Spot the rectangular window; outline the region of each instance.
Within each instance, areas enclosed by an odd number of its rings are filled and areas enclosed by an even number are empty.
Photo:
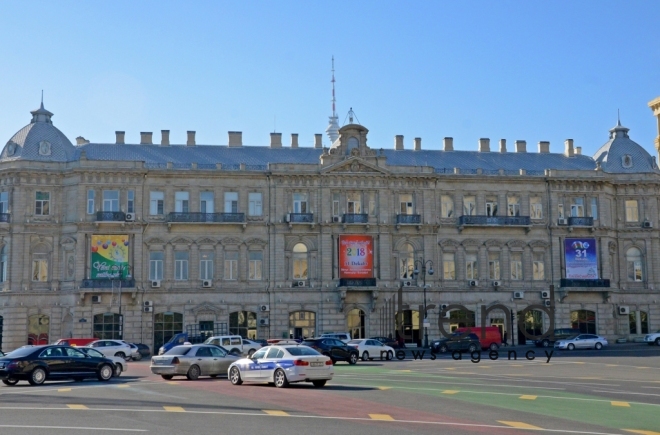
[[[224,213],[238,213],[238,192],[225,192],[224,197]]]
[[[368,208],[367,213],[371,216],[376,216],[377,214],[376,197],[376,193],[374,192],[369,192],[367,193],[368,199]]]
[[[32,265],[33,263],[32,272],[32,281],[43,282],[48,281],[48,263],[47,259],[34,259]]]
[[[149,279],[153,281],[163,280],[163,266],[164,252],[150,252],[150,264]]]
[[[643,281],[642,263],[641,259],[636,259],[632,261],[630,260],[627,261],[628,276],[628,280],[631,281],[639,282]]]
[[[40,215],[45,216],[50,214],[49,209],[50,209],[49,205],[50,201],[50,192],[43,192],[37,191],[35,197],[35,215]]]
[[[200,213],[214,213],[214,196],[213,192],[206,191],[200,193]]]
[[[511,270],[511,280],[523,280],[522,257],[522,253],[511,253],[511,260],[510,264]]]
[[[592,216],[594,220],[598,220],[598,215],[597,198],[591,198],[591,218]]]
[[[186,251],[175,251],[175,280],[188,280],[188,267],[189,253]]]
[[[94,209],[95,191],[91,189],[87,191],[87,214],[94,214],[95,210]]]
[[[573,202],[571,205],[571,216],[574,217],[584,217],[584,202],[583,198],[575,198],[574,197]]]
[[[492,280],[500,280],[500,252],[488,252],[489,270],[489,278]]]
[[[189,192],[180,191],[175,193],[175,212],[180,213],[189,213]]]
[[[414,214],[413,194],[400,194],[400,214],[406,215],[410,215]]]
[[[8,213],[8,192],[4,191],[6,192],[0,192],[0,213]]]
[[[465,196],[463,199],[463,215],[470,216],[475,215],[476,213],[476,201],[474,196]]]
[[[361,199],[361,193],[357,192],[351,192],[347,194],[347,214],[362,214]]]
[[[308,213],[308,195],[305,193],[293,193],[293,213]]]
[[[492,217],[497,216],[498,210],[497,198],[493,197],[489,197],[487,198],[486,199],[486,215],[490,217]]]
[[[250,251],[249,254],[249,280],[262,280],[262,273],[263,253],[258,251]]]
[[[164,193],[157,191],[151,191],[150,194],[150,215],[164,215]]]
[[[200,280],[212,280],[213,278],[214,252],[200,252]]]
[[[262,216],[263,213],[262,208],[262,193],[258,192],[252,192],[254,193],[249,193],[248,197],[249,205],[249,210],[248,212],[250,216]]]
[[[564,212],[564,208],[563,204],[558,204],[558,218],[560,219],[564,219],[565,217]]]
[[[478,274],[477,265],[477,254],[467,253],[465,259],[466,257],[466,279],[473,280],[477,279]]]
[[[103,190],[103,206],[102,210],[108,212],[115,212],[119,211],[119,190]]]
[[[447,195],[442,195],[441,198],[441,217],[444,218],[450,218],[453,216],[454,208],[453,198]]]
[[[340,216],[341,212],[340,211],[340,195],[337,193],[333,193],[332,212],[333,216]]]
[[[443,278],[446,280],[455,280],[455,253],[443,253]]]
[[[225,253],[224,268],[224,280],[238,280],[238,252],[234,251],[229,251]]]
[[[544,268],[544,253],[540,252],[534,252],[533,255],[533,280],[538,281],[545,279]]]
[[[638,204],[637,200],[626,200],[625,202],[626,222],[639,222],[638,211]]]
[[[126,209],[127,213],[135,213],[135,191],[133,190],[128,190],[127,193],[127,205]]]
[[[0,282],[4,282],[7,281],[7,246],[5,245],[0,251]]]
[[[520,216],[520,201],[518,197],[516,196],[508,196],[507,199],[507,206],[508,206],[507,210],[508,216]]]
[[[531,219],[542,219],[543,217],[541,197],[533,197],[531,198],[530,199],[530,209]]]

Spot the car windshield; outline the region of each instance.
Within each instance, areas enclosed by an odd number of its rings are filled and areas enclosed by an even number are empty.
[[[298,347],[286,347],[284,348],[287,352],[293,356],[316,356],[321,354],[319,353],[313,349],[307,347],[303,347],[302,346]]]
[[[364,340],[357,339],[356,340],[352,340],[347,343],[349,344],[359,344]]]
[[[81,348],[79,349],[90,356],[97,357],[105,357],[103,354],[96,350],[91,348]]]
[[[191,347],[187,346],[176,346],[165,353],[164,355],[186,355],[191,349]]]
[[[35,352],[35,348],[31,347],[27,347],[25,348],[20,348],[6,354],[5,356],[10,357],[18,358],[26,356],[31,354]]]

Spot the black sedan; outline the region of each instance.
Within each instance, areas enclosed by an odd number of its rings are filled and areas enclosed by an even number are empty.
[[[480,341],[476,334],[472,333],[465,335],[459,332],[454,332],[447,338],[443,338],[439,340],[435,340],[431,345],[432,352],[437,353],[444,353],[448,351],[464,351],[473,352],[481,349]]]
[[[302,344],[310,347],[322,354],[329,357],[334,365],[338,361],[346,361],[350,364],[356,364],[359,357],[359,353],[357,348],[348,345],[340,340],[333,338],[315,338],[311,339],[303,340]]]
[[[46,345],[18,349],[0,358],[0,379],[6,385],[10,386],[15,385],[21,380],[26,380],[32,385],[41,385],[47,380],[53,380],[72,379],[80,381],[86,378],[96,378],[101,381],[108,381],[113,376],[114,368],[112,361],[106,358],[94,357],[85,354],[79,350],[68,346]]]

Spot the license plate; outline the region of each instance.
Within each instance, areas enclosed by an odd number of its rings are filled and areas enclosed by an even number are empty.
[[[311,362],[310,365],[312,367],[321,367],[325,364],[321,362]]]
[[[5,366],[5,364],[4,363],[0,363],[0,368],[4,368]]]

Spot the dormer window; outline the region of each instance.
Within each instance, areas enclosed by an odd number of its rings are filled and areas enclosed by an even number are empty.
[[[633,165],[632,156],[627,154],[622,157],[622,166],[625,168],[631,168]]]
[[[359,147],[359,140],[355,137],[351,137],[348,139],[347,148],[347,154],[351,154],[351,151],[354,149],[358,149]]]
[[[39,143],[39,154],[42,155],[50,155],[51,153],[51,144],[47,141],[44,140]]]

